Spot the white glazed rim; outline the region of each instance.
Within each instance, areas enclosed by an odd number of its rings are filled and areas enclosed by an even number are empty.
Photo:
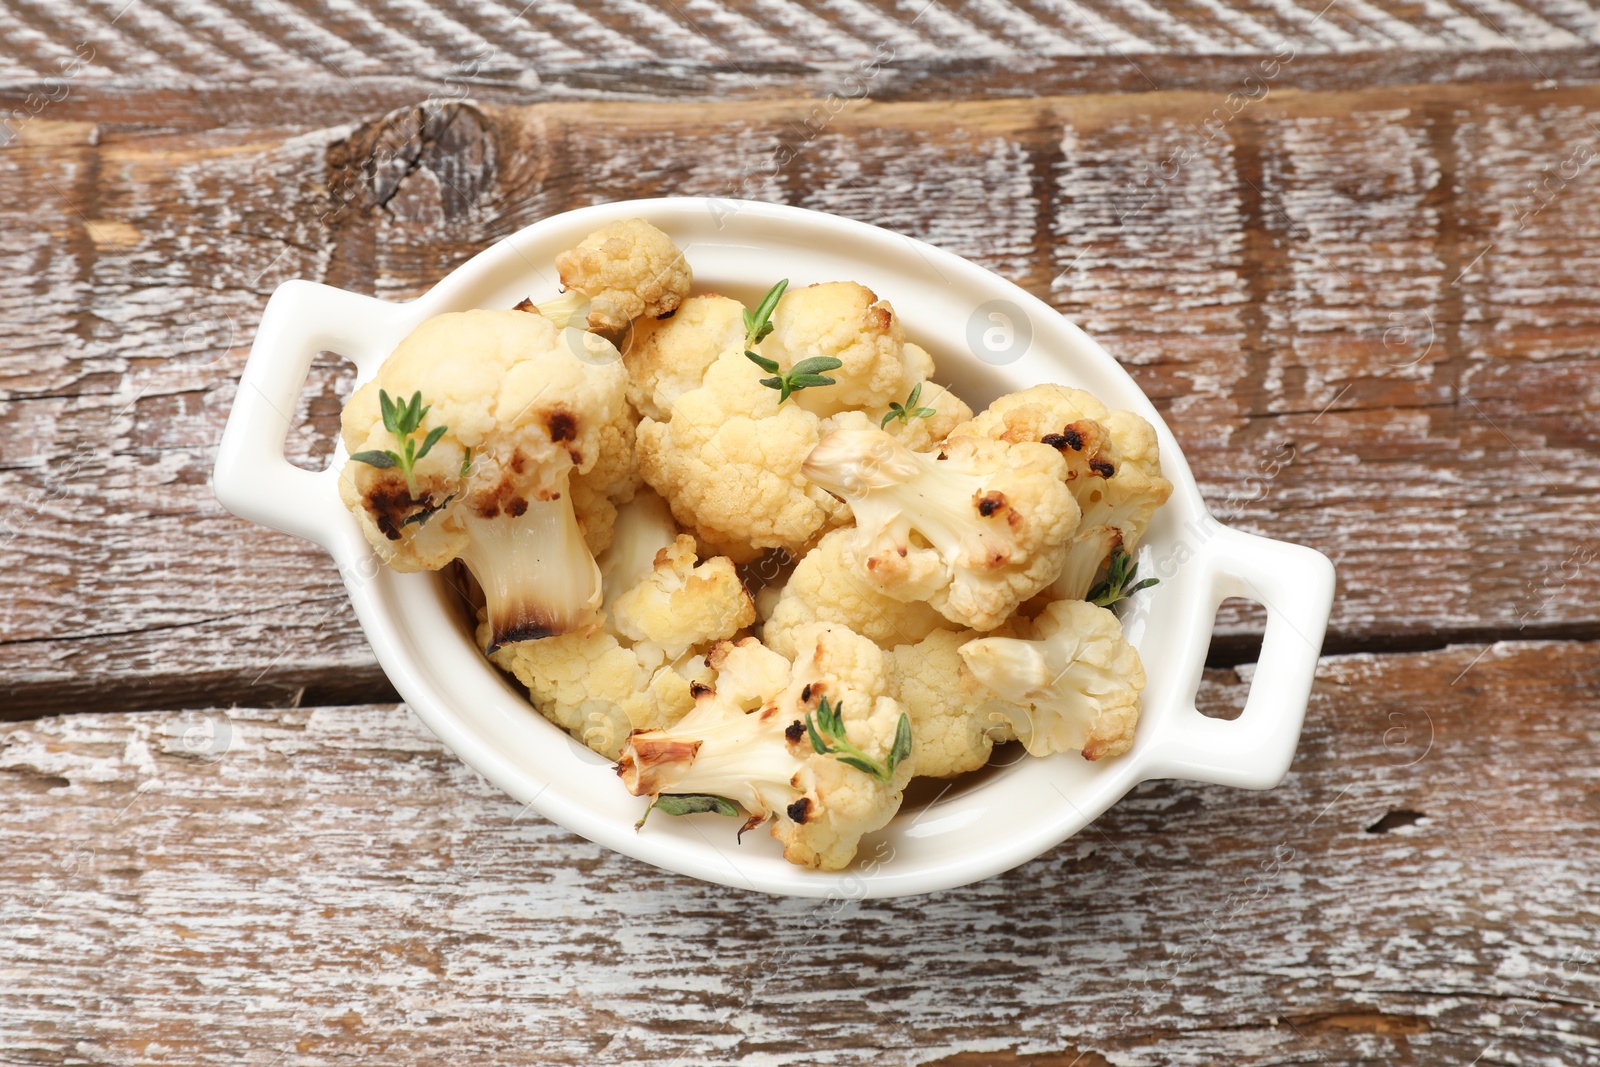
[[[1226,529],[1210,517],[1175,438],[1126,372],[1088,336],[1028,292],[956,255],[890,231],[806,209],[755,202],[668,198],[596,205],[545,219],[485,249],[415,301],[397,305],[305,282],[286,282],[268,303],[218,455],[214,484],[220,500],[238,515],[316,541],[333,554],[375,655],[406,702],[453,752],[508,794],[585,838],[661,867],[733,887],[807,897],[873,898],[957,887],[1015,867],[1076,833],[1143,779],[1179,777],[1264,789],[1280,781],[1292,758],[1332,600],[1333,568],[1315,551]],[[328,471],[309,473],[286,463],[282,448],[301,387],[315,353],[330,349],[353,360],[364,382],[404,335],[431,315],[472,306],[508,306],[528,291],[555,292],[554,254],[603,224],[633,216],[645,216],[679,240],[700,275],[700,258],[717,262],[725,289],[790,272],[797,282],[858,276],[895,304],[911,338],[933,350],[945,375],[983,380],[992,392],[1053,380],[1089,388],[1111,406],[1132,409],[1153,422],[1174,493],[1140,546],[1142,563],[1173,570],[1124,621],[1146,660],[1145,709],[1134,751],[1101,767],[1069,755],[1026,761],[946,803],[937,820],[921,822],[933,809],[904,813],[881,834],[868,869],[826,874],[789,865],[765,846],[735,846],[726,826],[699,825],[706,815],[635,833],[636,807],[621,811],[602,790],[593,761],[573,763],[577,745],[525,705],[484,719],[482,705],[503,699],[476,677],[442,616],[427,619],[434,582],[377,568],[369,547],[336,495],[342,448]],[[1229,595],[1258,600],[1269,609],[1261,660],[1244,712],[1232,721],[1205,718],[1193,706],[1216,606]],[[1015,364],[993,369],[949,341],[971,335],[971,316],[996,303],[1031,326],[1033,342]],[[534,751],[518,715],[531,716],[542,733]],[[816,278],[788,267],[816,260]],[[937,322],[936,337],[923,337],[917,324]],[[433,675],[455,670],[449,687]],[[479,656],[476,668],[500,678]]]

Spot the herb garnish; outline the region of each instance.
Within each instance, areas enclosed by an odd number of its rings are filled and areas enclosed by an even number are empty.
[[[841,762],[860,770],[885,783],[890,782],[896,766],[910,754],[912,745],[911,728],[908,716],[903,712],[898,722],[894,739],[886,761],[875,760],[848,740],[842,716],[842,702],[831,704],[826,698],[822,698],[817,709],[815,722],[809,712],[805,715],[805,724],[812,748],[817,754],[833,754]]]
[[[761,356],[753,350],[754,346],[770,334],[774,328],[770,319],[789,282],[785,278],[771,288],[753,312],[748,309],[744,310],[744,322],[746,329],[744,355],[761,369],[775,376],[759,380],[760,384],[780,391],[780,404],[788,399],[791,394],[804,388],[836,384],[835,380],[820,372],[839,369],[844,363],[833,357],[818,356],[799,361],[787,372],[782,372],[777,361]]]
[[[1106,578],[1091,589],[1086,598],[1090,603],[1107,608],[1143,589],[1158,584],[1159,579],[1151,577],[1135,582],[1137,565],[1132,556],[1119,544],[1112,550]]]
[[[904,405],[893,401],[889,406],[889,410],[880,421],[880,428],[885,430],[891,421],[898,419],[908,424],[912,418],[928,418],[937,414],[936,409],[918,406],[923,383],[918,382],[912,389]]]
[[[641,829],[650,813],[658,808],[668,815],[677,816],[709,812],[727,816],[738,816],[739,810],[733,802],[724,797],[708,794],[660,794],[653,799],[635,826],[636,830]]]
[[[384,426],[403,445],[400,452],[388,450],[372,450],[355,453],[350,459],[382,469],[398,467],[404,475],[410,495],[415,499],[418,495],[414,472],[414,464],[423,458],[446,431],[447,426],[439,426],[430,431],[419,446],[412,437],[432,406],[423,406],[420,391],[415,392],[408,402],[396,403],[384,390],[380,389],[380,404]]]

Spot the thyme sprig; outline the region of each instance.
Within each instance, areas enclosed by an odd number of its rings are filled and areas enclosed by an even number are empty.
[[[908,716],[903,712],[899,719],[894,739],[886,760],[881,761],[874,759],[848,739],[842,716],[842,703],[831,703],[825,698],[821,698],[814,719],[809,711],[805,717],[806,728],[812,748],[816,753],[825,755],[832,754],[841,762],[860,770],[885,783],[890,782],[896,766],[910,754],[912,745],[911,727]]]
[[[1160,583],[1158,579],[1153,577],[1135,581],[1137,566],[1132,555],[1119,543],[1111,552],[1106,578],[1091,588],[1086,599],[1097,606],[1108,608],[1142,590]]]
[[[820,372],[842,368],[842,361],[832,357],[818,356],[802,360],[786,372],[782,372],[780,362],[762,356],[753,350],[755,346],[773,331],[771,317],[788,284],[788,280],[784,278],[770,289],[754,311],[744,309],[745,336],[744,353],[748,359],[773,377],[761,379],[760,384],[780,391],[780,405],[793,393],[805,388],[835,384],[835,380]]]
[[[439,426],[428,432],[419,445],[413,436],[431,407],[423,405],[420,391],[414,392],[409,401],[397,403],[381,388],[379,398],[384,427],[400,442],[400,450],[369,450],[352,454],[351,459],[381,469],[399,468],[405,477],[409,494],[415,499],[418,495],[413,466],[425,456],[447,430],[447,426]]]
[[[938,413],[932,408],[918,406],[923,383],[918,382],[912,389],[905,403],[890,402],[888,413],[883,416],[880,422],[880,428],[885,430],[890,422],[898,419],[908,424],[912,418],[929,418]]]

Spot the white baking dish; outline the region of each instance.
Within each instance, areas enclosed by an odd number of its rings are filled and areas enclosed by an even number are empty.
[[[1142,780],[1183,778],[1253,789],[1271,788],[1285,776],[1296,746],[1333,595],[1333,566],[1314,550],[1233,531],[1212,520],[1177,443],[1154,408],[1114,359],[1051,308],[1009,282],[946,251],[866,224],[791,207],[749,202],[673,198],[597,205],[544,220],[486,249],[413,302],[395,304],[299,280],[281,285],[266,307],[219,450],[214,485],[222,504],[237,515],[316,542],[333,554],[377,658],[409,705],[457,755],[515,798],[584,837],[664,868],[735,887],[801,896],[880,897],[934,891],[979,880],[1034,858],[1078,831]],[[553,257],[608,221],[645,216],[673,237],[693,266],[697,291],[718,291],[753,302],[779,276],[797,285],[836,279],[857,279],[891,302],[913,339],[934,353],[941,377],[978,410],[999,394],[1049,380],[1087,388],[1111,406],[1133,409],[1155,424],[1173,497],[1153,522],[1139,554],[1141,572],[1164,579],[1125,607],[1125,624],[1149,675],[1136,743],[1130,754],[1095,765],[1073,755],[1023,759],[953,788],[935,802],[905,808],[885,830],[864,840],[857,869],[831,875],[791,866],[763,831],[734,842],[734,821],[712,815],[653,819],[641,833],[633,829],[644,802],[626,793],[608,764],[542,718],[480,654],[437,575],[396,573],[379,566],[335,488],[344,451],[320,474],[295,468],[282,455],[289,422],[314,355],[328,349],[353,360],[365,382],[404,335],[433,314],[479,307],[505,307],[557,291]],[[1268,609],[1265,637],[1246,707],[1234,721],[1204,717],[1194,705],[1217,606],[1230,595],[1258,601]]]

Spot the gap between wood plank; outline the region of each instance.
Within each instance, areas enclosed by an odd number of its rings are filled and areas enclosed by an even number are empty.
[[[0,707],[0,722],[28,721],[61,714],[177,711],[229,707],[327,707],[360,704],[394,704],[404,700],[381,670],[374,664],[356,668],[299,668],[260,681],[218,672],[203,677],[163,678],[156,684],[108,685],[99,680],[80,686],[54,682],[13,685],[4,707]],[[1468,629],[1431,634],[1328,639],[1321,650],[1323,658],[1364,653],[1381,657],[1434,652],[1462,646],[1489,646],[1506,641],[1554,641],[1582,645],[1600,643],[1600,624],[1533,626],[1519,631]],[[1232,670],[1255,665],[1262,644],[1259,633],[1213,636],[1205,662],[1207,669]]]

